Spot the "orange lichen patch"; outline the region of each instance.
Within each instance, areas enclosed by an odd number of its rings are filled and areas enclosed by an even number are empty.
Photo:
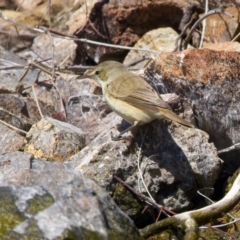
[[[226,79],[232,79],[240,77],[240,52],[235,50],[236,44],[232,44],[232,49],[228,44],[228,48],[225,49],[221,47],[221,44],[214,44],[220,47],[214,46],[214,50],[206,48],[198,49],[188,49],[182,52],[166,53],[161,54],[157,57],[156,62],[156,67],[164,77],[169,78],[177,78],[184,79],[190,82],[194,81],[198,81],[206,84],[210,81],[223,81]],[[209,48],[212,46],[208,46]],[[226,45],[223,46],[227,47]]]

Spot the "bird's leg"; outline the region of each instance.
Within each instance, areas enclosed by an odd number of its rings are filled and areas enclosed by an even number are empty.
[[[112,132],[111,134],[111,138],[113,141],[117,141],[122,139],[122,135],[127,132],[134,129],[139,125],[140,121],[135,121],[134,124],[129,127],[115,136],[112,135]]]

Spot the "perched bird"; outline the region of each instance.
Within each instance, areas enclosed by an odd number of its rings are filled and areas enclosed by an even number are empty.
[[[99,64],[95,67],[87,72],[86,75],[96,81],[102,88],[103,95],[106,101],[112,110],[132,125],[132,126],[119,134],[115,139],[115,140],[134,127],[148,123],[156,119],[167,119],[172,120],[188,127],[194,127],[191,123],[181,118],[173,112],[168,104],[164,102],[157,92],[145,80],[126,69],[123,64],[115,61],[107,61]]]

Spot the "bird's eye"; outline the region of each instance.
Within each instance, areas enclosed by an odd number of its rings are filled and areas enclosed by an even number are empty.
[[[99,75],[100,73],[100,71],[96,71],[95,74],[95,75]]]

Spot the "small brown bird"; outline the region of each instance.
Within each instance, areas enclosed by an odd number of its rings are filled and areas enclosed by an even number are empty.
[[[126,69],[123,64],[113,61],[107,61],[99,64],[91,70],[87,71],[87,76],[95,80],[102,87],[103,95],[111,109],[125,120],[131,124],[132,126],[119,134],[117,138],[119,138],[122,134],[135,127],[141,125],[148,123],[156,119],[167,119],[172,120],[188,127],[194,127],[192,124],[181,118],[173,112],[168,104],[164,102],[157,92],[145,80]]]

